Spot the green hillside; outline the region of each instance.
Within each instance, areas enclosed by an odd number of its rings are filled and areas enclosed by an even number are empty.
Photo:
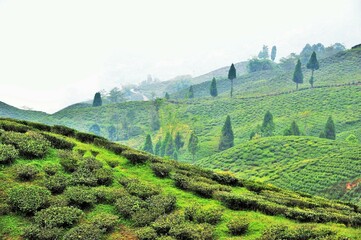
[[[253,96],[267,95],[276,93],[294,91],[295,89],[295,85],[292,79],[294,69],[283,69],[280,63],[271,70],[262,71],[245,74],[237,74],[238,76],[234,81],[234,89],[236,96],[244,97]],[[361,71],[359,66],[361,65],[361,48],[340,52],[330,57],[319,60],[320,69],[315,72],[315,86],[327,86],[337,84],[343,84],[361,81]],[[193,86],[195,97],[209,97],[210,78],[208,82],[204,82]],[[221,94],[229,95],[230,89],[230,82],[227,78],[226,72],[222,77],[217,80],[218,93]],[[308,82],[312,73],[303,64],[302,69],[304,76],[304,82],[299,88],[308,88],[311,86]],[[186,96],[188,89],[183,90],[170,96],[172,97],[177,98],[183,98]]]
[[[0,116],[2,117],[6,117],[10,118],[27,120],[31,120],[36,121],[34,120],[40,121],[38,120],[43,119],[49,114],[47,114],[44,112],[27,110],[23,110],[9,105],[5,103],[0,101]]]
[[[197,162],[200,166],[215,169],[228,170],[234,172],[238,176],[242,178],[258,180],[271,183],[279,187],[312,194],[350,200],[360,205],[361,203],[361,198],[360,194],[351,196],[349,192],[352,189],[347,189],[347,183],[351,183],[361,178],[361,149],[360,144],[349,143],[345,142],[336,142],[332,140],[309,137],[287,136],[289,137],[271,137],[252,140],[238,145],[232,148],[204,159]]]
[[[7,119],[2,119],[0,124],[0,239],[176,239],[300,239],[361,239],[361,210],[354,205],[296,193],[246,179],[239,179],[227,172],[214,172],[178,162],[166,160],[113,143],[102,138],[59,126],[50,127],[45,125]]]

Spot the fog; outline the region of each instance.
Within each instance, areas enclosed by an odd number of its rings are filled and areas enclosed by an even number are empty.
[[[250,1],[228,0],[216,1],[166,0],[97,1],[63,0],[59,1],[43,0],[0,0],[0,100],[17,107],[26,106],[51,113],[73,103],[92,98],[95,92],[130,83],[137,83],[145,79],[149,74],[162,80],[167,80],[178,75],[189,74],[196,76],[230,64],[246,60],[257,54],[265,43],[270,48],[276,44],[278,51],[277,58],[286,56],[292,52],[300,52],[306,43],[322,43],[327,46],[339,41],[348,48],[361,42],[361,0],[318,0],[291,1],[281,0],[269,1],[254,0]]]

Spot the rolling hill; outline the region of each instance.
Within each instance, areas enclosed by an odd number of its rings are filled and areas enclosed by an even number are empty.
[[[361,210],[356,205],[324,199],[277,188],[271,185],[238,178],[227,172],[215,172],[179,162],[167,160],[114,143],[100,137],[80,132],[61,126],[49,126],[41,124],[7,119],[0,119],[0,239],[177,239],[258,239],[262,240],[277,239],[361,239]]]

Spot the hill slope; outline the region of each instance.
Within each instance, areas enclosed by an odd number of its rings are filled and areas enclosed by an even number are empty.
[[[361,204],[361,195],[355,196],[351,199],[348,194],[350,190],[347,183],[351,183],[361,178],[361,151],[360,144],[355,144],[344,142],[336,142],[331,140],[309,137],[288,136],[290,137],[272,137],[253,140],[238,145],[225,151],[201,160],[197,162],[200,166],[214,169],[229,170],[237,174],[237,176],[248,179],[260,180],[271,183],[280,187],[308,193],[315,195],[319,195],[351,200],[358,204]]]
[[[23,236],[29,239],[117,239],[185,239],[240,239],[228,231],[229,224],[234,220],[231,229],[239,230],[246,229],[245,233],[240,233],[242,239],[299,239],[318,238],[337,239],[341,238],[358,239],[361,234],[361,211],[357,206],[294,193],[263,184],[235,178],[230,173],[218,173],[171,161],[165,160],[112,143],[104,139],[67,128],[58,126],[51,127],[44,125],[8,120],[0,120],[1,163],[0,174],[0,235],[2,239],[19,239]]]

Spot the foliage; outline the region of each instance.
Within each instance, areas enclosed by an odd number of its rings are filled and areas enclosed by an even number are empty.
[[[213,239],[213,228],[211,225],[207,224],[195,224],[187,222],[183,223],[175,226],[170,229],[169,234],[177,239],[188,239],[186,240],[195,239],[209,240]]]
[[[139,240],[152,240],[156,239],[157,235],[156,231],[153,228],[149,227],[144,227],[137,229],[136,233]]]
[[[331,116],[330,116],[327,121],[325,126],[324,133],[324,137],[328,139],[334,140],[336,139],[335,126],[335,125]]]
[[[64,235],[63,239],[81,239],[94,240],[98,240],[103,239],[101,230],[97,228],[90,224],[82,224],[71,229]]]
[[[40,226],[48,228],[61,227],[70,227],[77,223],[83,215],[82,211],[76,208],[72,207],[49,207],[51,208],[44,209],[36,213],[34,219],[35,223],[39,225]]]
[[[296,84],[296,90],[298,90],[298,84],[302,84],[303,82],[303,75],[301,67],[301,62],[302,61],[298,60],[296,65],[295,68],[293,76],[293,80]]]
[[[174,141],[175,148],[178,152],[184,145],[184,142],[182,137],[179,131],[176,134]]]
[[[263,46],[262,51],[259,52],[258,57],[258,58],[263,59],[268,59],[269,57],[269,51],[268,46],[264,45]]]
[[[70,142],[66,140],[62,137],[58,137],[53,135],[51,135],[47,133],[42,133],[42,137],[43,135],[50,143],[52,147],[57,149],[72,150],[75,145],[75,144]]]
[[[122,155],[128,159],[132,164],[142,164],[146,162],[148,160],[149,156],[149,155],[140,152],[136,152],[132,150],[127,150],[123,152],[122,151]]]
[[[90,188],[82,186],[70,186],[72,187],[67,187],[65,191],[64,190],[64,195],[69,199],[69,203],[74,206],[78,207],[82,209],[88,208],[92,206],[96,201],[96,198],[93,192]]]
[[[102,232],[107,233],[105,232],[110,232],[113,230],[117,223],[119,218],[113,214],[101,213],[92,218],[91,222],[94,226],[95,228],[100,229]]]
[[[230,220],[227,224],[227,227],[229,231],[232,235],[240,235],[246,233],[246,230],[247,232],[249,226],[249,222],[247,219],[240,217],[236,218],[234,218]]]
[[[248,66],[247,65],[249,73],[255,72],[268,70],[272,70],[273,69],[273,65],[271,61],[267,59],[262,59],[254,58],[250,60],[249,59]]]
[[[275,46],[273,46],[271,52],[271,60],[274,61],[275,61],[276,56],[277,52],[277,47]]]
[[[6,144],[1,144],[0,142],[0,164],[9,164],[11,163],[18,157],[19,153],[19,152],[14,146]]]
[[[46,189],[41,187],[35,186],[21,186],[17,187],[10,188],[8,195],[8,199],[9,203],[14,209],[24,213],[30,214],[46,206],[48,202],[50,196],[50,192]]]
[[[275,130],[275,125],[273,121],[273,116],[270,111],[269,112],[268,110],[264,116],[263,122],[261,128],[262,136],[268,137],[273,135],[274,128]]]
[[[100,135],[101,130],[98,124],[93,124],[89,129],[89,131],[95,135]]]
[[[197,150],[198,152],[199,147],[198,142],[198,138],[195,134],[195,133],[192,132],[192,133],[189,139],[188,146],[188,151],[192,154],[193,158],[193,162],[195,157]]]
[[[210,94],[213,98],[214,97],[218,96],[217,85],[216,80],[217,79],[213,78],[210,86]]]
[[[221,151],[225,150],[234,146],[234,136],[232,128],[230,116],[228,114],[227,117],[222,129],[219,145],[218,149]]]
[[[152,163],[151,166],[151,168],[156,176],[162,178],[168,177],[170,172],[171,172],[172,168],[169,164],[165,163]]]
[[[102,100],[100,92],[97,92],[94,96],[93,103],[94,104],[91,106],[96,107],[102,106]]]
[[[189,88],[188,94],[187,97],[191,99],[192,98],[194,98],[194,94],[193,87],[192,84]]]
[[[48,176],[44,181],[44,183],[45,187],[53,193],[62,193],[67,186],[68,184],[68,178],[62,174],[58,174],[60,173],[51,176]]]
[[[313,78],[314,71],[319,69],[319,63],[317,59],[316,53],[314,50],[306,66],[308,70],[309,69],[313,70],[312,71],[312,74],[310,80],[311,87],[313,88],[314,80],[314,76]]]
[[[51,127],[51,131],[58,134],[69,137],[71,137],[75,136],[75,132],[77,132],[73,129],[69,128],[65,126],[59,125],[55,125]]]
[[[326,237],[332,237],[336,235],[333,231],[326,228],[317,229],[316,227],[311,225],[299,227],[293,230],[286,226],[280,225],[275,225],[265,230],[260,239],[263,240],[289,239],[291,240],[314,239],[330,239]]]
[[[221,210],[223,209],[215,208],[208,208],[202,207],[198,205],[191,205],[185,208],[185,219],[191,221],[193,221],[199,223],[207,223],[212,225],[216,225],[217,223],[221,221],[223,211]]]
[[[237,77],[236,70],[233,63],[232,64],[228,72],[228,79],[231,80],[231,90],[230,95],[232,98],[233,94],[233,80]]]
[[[148,152],[152,154],[154,153],[153,150],[153,146],[150,134],[149,133],[146,137],[145,143],[143,149],[143,151]]]
[[[118,199],[117,198],[115,205],[117,210],[120,214],[126,218],[128,218],[134,214],[134,213],[140,209],[144,208],[146,205],[146,204],[143,200],[136,196],[124,196]]]
[[[16,174],[17,178],[21,180],[22,181],[30,181],[34,179],[36,177],[39,172],[39,171],[36,166],[29,164],[22,164],[17,166],[16,167]]]
[[[23,239],[32,240],[54,240],[58,239],[62,236],[63,232],[63,229],[61,228],[48,228],[40,227],[37,225],[30,225],[24,229],[24,233],[22,236],[25,238]]]
[[[30,158],[41,158],[45,156],[48,152],[50,145],[49,141],[47,141],[41,134],[34,132],[30,131],[26,133],[8,132],[4,132],[1,136],[1,137],[0,141],[5,144],[10,144],[12,145],[19,150],[19,153],[24,156]]]
[[[284,133],[285,136],[289,136],[293,135],[298,136],[300,135],[300,131],[298,126],[296,122],[294,121],[293,121],[289,129],[286,129]]]
[[[77,153],[70,151],[64,150],[62,151],[58,151],[58,153],[60,160],[60,164],[64,169],[65,171],[70,172],[74,172],[78,167],[81,156]]]

